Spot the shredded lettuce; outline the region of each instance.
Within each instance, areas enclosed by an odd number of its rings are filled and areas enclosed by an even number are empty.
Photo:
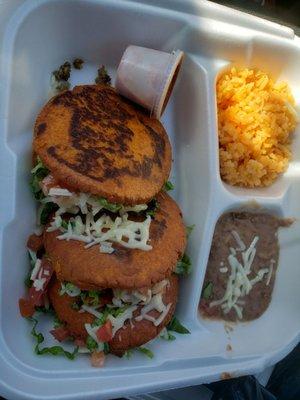
[[[213,286],[212,282],[208,282],[206,286],[203,288],[201,297],[205,299],[205,300],[209,300],[211,298],[213,291]]]
[[[79,288],[73,284],[69,282],[65,282],[67,283],[61,283],[61,289],[59,293],[60,295],[61,296],[65,294],[69,295],[71,297],[76,297],[80,295],[81,293],[81,292],[80,288]]]
[[[123,307],[119,307],[115,308],[111,307],[106,307],[102,310],[101,311],[102,316],[99,318],[97,318],[93,321],[92,326],[92,327],[99,326],[99,327],[103,325],[107,320],[108,316],[111,315],[115,318],[117,317],[128,309],[129,305],[124,305]]]
[[[99,305],[101,296],[101,291],[92,290],[86,291],[87,290],[82,290],[80,294],[80,297],[82,304],[95,307]]]
[[[133,355],[133,349],[129,349],[125,351],[122,357],[124,357],[128,359],[130,359]]]
[[[159,208],[159,204],[157,200],[156,199],[152,199],[148,204],[148,207],[145,211],[146,216],[151,216],[152,218],[154,217],[156,213]]]
[[[176,268],[175,269],[175,273],[179,275],[186,275],[190,274],[192,266],[191,261],[188,255],[186,254],[184,254],[181,260],[177,262]]]
[[[103,350],[105,354],[108,354],[110,352],[110,348],[108,343],[106,342],[104,342],[103,345],[104,346]]]
[[[159,337],[164,340],[169,341],[177,340],[176,339],[176,337],[171,333],[166,329],[168,328],[164,328],[160,334]]]
[[[139,347],[135,350],[137,350],[149,358],[152,359],[154,356],[153,352],[149,349],[145,347]]]
[[[68,228],[68,222],[64,220],[62,220],[61,226],[62,228],[67,230]]]
[[[37,158],[37,163],[33,169],[31,171],[31,175],[30,186],[34,196],[37,200],[41,200],[45,197],[42,191],[40,186],[40,182],[49,174],[49,170],[46,168],[38,156]]]
[[[30,276],[31,278],[32,269],[34,268],[37,257],[36,258],[36,253],[31,250],[28,250],[29,259],[30,263],[30,266],[27,274],[24,280],[25,287],[29,288],[31,287],[33,282],[31,281]]]
[[[106,322],[108,315],[108,314],[107,310],[104,310],[104,312],[101,312],[101,317],[97,318],[95,318],[95,319],[91,325],[92,327],[96,327],[96,326],[100,327],[100,326],[104,325],[105,321]]]
[[[88,296],[90,300],[91,298],[90,304],[95,307],[96,306],[100,305],[99,304],[101,292],[102,291],[90,290],[88,292]]]
[[[195,227],[195,224],[191,224],[193,225],[186,226],[186,235],[188,239],[189,237],[190,236],[192,232]]]
[[[112,316],[116,318],[117,317],[126,311],[129,307],[129,305],[124,305],[124,306],[116,308],[108,308],[108,313],[112,315]]]
[[[99,346],[97,342],[90,336],[89,335],[86,341],[86,346],[88,350],[92,353],[94,351],[99,349]],[[107,354],[110,352],[109,344],[107,342],[103,342],[103,351],[106,355]]]
[[[48,308],[47,308],[44,306],[35,306],[35,310],[38,312],[40,312],[44,314],[47,314],[52,315],[57,318],[54,310],[51,306]]]
[[[111,203],[104,198],[99,198],[99,200],[98,200],[100,205],[107,210],[113,212],[113,213],[117,213],[122,207],[122,205],[120,204],[115,203]]]
[[[88,336],[86,341],[86,345],[87,349],[91,352],[93,352],[93,351],[98,349],[98,343],[90,336]]]
[[[165,191],[169,191],[174,190],[175,187],[171,181],[166,181],[164,185],[164,189]]]
[[[125,351],[122,356],[124,358],[130,359],[133,355],[135,350],[141,353],[151,359],[155,356],[154,355],[153,352],[149,349],[145,347],[139,347],[137,348],[132,348]]]
[[[41,348],[40,346],[44,341],[44,337],[42,333],[38,333],[36,329],[37,323],[38,325],[38,320],[32,317],[26,319],[33,323],[33,326],[30,333],[36,341],[36,343],[34,347],[34,350],[37,355],[49,354],[55,356],[64,356],[69,359],[72,360],[77,356],[78,352],[78,347],[75,347],[73,351],[71,352],[68,351],[63,348],[64,347],[58,346],[45,347]]]
[[[42,209],[40,215],[40,222],[39,220],[40,225],[45,225],[48,223],[50,215],[58,209],[58,207],[55,203],[51,202],[50,202],[43,204]]]
[[[129,349],[124,352],[122,357],[129,359],[133,356],[135,350],[141,353],[151,359],[155,356],[154,355],[153,352],[149,349],[145,347],[139,347],[135,348]]]
[[[168,325],[167,328],[168,331],[178,332],[176,333],[183,334],[190,334],[190,331],[181,324],[179,320],[175,317],[174,316]]]
[[[64,323],[60,320],[56,314],[55,313],[53,322],[54,328],[58,328],[64,326]]]
[[[99,290],[82,290],[73,284],[69,282],[66,282],[61,284],[60,296],[66,294],[72,297],[76,298],[71,306],[73,309],[78,310],[84,304],[88,306],[95,307],[99,306],[101,302],[101,298],[103,291]]]

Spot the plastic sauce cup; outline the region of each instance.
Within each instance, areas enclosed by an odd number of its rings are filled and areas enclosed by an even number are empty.
[[[176,81],[183,59],[184,52],[179,50],[169,53],[152,49],[132,45],[127,47],[123,55],[118,68],[115,87],[118,93],[138,104],[150,111],[150,115],[159,119],[164,111],[169,99]]]

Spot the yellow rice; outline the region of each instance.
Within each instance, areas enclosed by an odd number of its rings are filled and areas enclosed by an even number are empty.
[[[218,79],[217,87],[218,124],[219,140],[220,172],[223,180],[233,185],[249,187],[269,186],[281,173],[286,170],[291,156],[290,144],[291,140],[291,134],[295,128],[296,122],[295,102],[287,83],[283,82],[276,83],[264,72],[251,69],[233,68]]]

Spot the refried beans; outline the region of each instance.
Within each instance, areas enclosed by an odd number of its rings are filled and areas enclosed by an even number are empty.
[[[269,305],[275,280],[279,254],[279,247],[277,235],[279,227],[286,227],[292,224],[292,220],[281,219],[266,213],[242,212],[230,212],[221,216],[216,225],[200,302],[200,313],[204,317],[229,321],[250,321],[262,315]]]

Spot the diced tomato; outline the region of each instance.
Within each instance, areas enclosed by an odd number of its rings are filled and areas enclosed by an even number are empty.
[[[96,332],[97,338],[102,342],[109,342],[112,338],[112,325],[110,320],[107,320],[104,325],[101,326]]]
[[[50,332],[53,336],[54,338],[60,342],[66,340],[70,335],[68,329],[62,326],[63,327],[59,327],[52,330]]]
[[[38,276],[41,279],[45,279],[42,290],[37,290],[39,289],[34,286],[34,282],[31,288],[29,290],[29,300],[34,306],[38,306],[43,305],[43,295],[46,293],[48,284],[50,281],[53,273],[53,269],[50,261],[44,257],[43,257],[41,265],[40,273],[39,271]]]
[[[41,188],[45,196],[47,196],[51,188],[59,188],[61,187],[58,182],[53,176],[53,175],[50,174],[46,176],[40,183]]]
[[[43,248],[43,235],[39,236],[35,235],[36,234],[31,234],[28,239],[27,242],[27,247],[31,250],[35,252],[37,252]]]
[[[19,308],[21,316],[25,318],[33,316],[33,315],[35,311],[34,305],[28,300],[21,298],[19,300]]]
[[[98,352],[94,351],[91,356],[91,365],[94,367],[103,367],[105,360],[105,356],[104,352]]]
[[[82,339],[80,338],[76,338],[74,341],[74,345],[80,347],[84,347],[86,346],[86,342]]]

